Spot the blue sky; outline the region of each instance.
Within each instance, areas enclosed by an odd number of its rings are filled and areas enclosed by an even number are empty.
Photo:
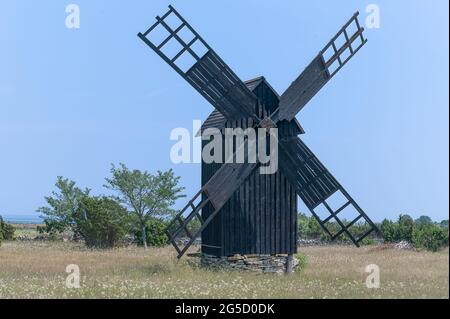
[[[400,213],[408,213],[415,217],[426,214],[437,220],[448,219],[449,199],[449,148],[448,0],[424,1],[295,1],[249,0],[245,1],[172,1],[174,5],[243,80],[263,74],[279,93],[283,92],[354,11],[359,10],[363,22],[367,4],[374,3],[381,8],[381,28],[366,31],[369,42],[352,60],[297,116],[307,133],[302,138],[373,219],[394,218]],[[0,214],[32,214],[44,204],[43,197],[51,191],[58,175],[66,176],[100,194],[111,163],[123,162],[130,167],[153,171],[172,168],[180,175],[188,196],[194,195],[200,184],[200,166],[196,164],[173,165],[168,154],[174,142],[169,140],[170,131],[176,127],[190,128],[194,119],[205,119],[213,108],[178,75],[135,36],[152,24],[155,16],[166,12],[167,0],[139,1],[84,0],[60,1],[2,1],[0,6]],[[76,30],[65,28],[65,6],[72,2],[81,6],[81,28]]]

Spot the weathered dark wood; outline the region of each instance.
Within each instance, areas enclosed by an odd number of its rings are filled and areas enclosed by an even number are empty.
[[[272,117],[276,123],[279,120],[292,120],[297,114],[320,90],[367,42],[363,35],[364,28],[361,28],[357,18],[359,13],[358,12],[353,15],[305,69],[300,75],[288,88],[281,96],[280,101],[280,108],[276,115]],[[357,28],[356,32],[349,37],[346,30],[351,23],[355,23]],[[342,34],[347,39],[341,47],[336,47],[336,41]],[[331,46],[335,53],[326,61],[324,55]],[[343,62],[341,56],[347,49],[351,51],[349,55]],[[351,46],[359,38],[362,42],[355,48]],[[329,69],[337,62],[337,66],[334,70]]]
[[[360,218],[355,219],[355,222],[362,218],[367,222],[374,231],[378,231],[376,226],[340,184],[311,151],[299,138],[291,138],[286,140],[281,141],[279,150],[280,154],[280,158],[285,163],[280,168],[288,177],[292,186],[322,227],[333,239],[337,238],[340,234],[345,233],[356,246],[359,246],[359,242],[365,237],[358,238],[348,230],[353,224],[344,225],[337,215],[346,207],[351,205],[358,211]],[[332,195],[339,190],[346,198],[348,202],[334,212],[326,201]],[[322,203],[330,213],[330,217],[323,220],[316,215],[314,210]],[[325,224],[332,219],[336,220],[341,229],[337,234],[330,234]]]
[[[295,116],[318,92],[358,51],[367,41],[364,36],[356,14],[345,24],[281,97],[264,78],[255,79],[244,84],[193,28],[173,7],[169,6],[169,11],[161,17],[157,17],[157,22],[138,36],[216,108],[214,115],[209,118],[208,128],[217,123],[222,134],[225,127],[277,127],[279,131],[279,172],[271,175],[260,175],[257,169],[258,163],[248,163],[248,155],[245,151],[245,163],[213,164],[202,164],[202,188],[169,225],[166,230],[170,241],[175,247],[180,258],[198,236],[202,235],[202,252],[221,256],[225,255],[254,253],[265,254],[291,254],[297,251],[297,195],[302,199],[323,228],[333,239],[345,232],[357,246],[362,240],[377,228],[365,213],[310,150],[296,135],[304,133]],[[348,202],[334,212],[326,200],[338,190],[346,197]],[[360,214],[346,226],[337,215],[350,205]],[[372,227],[368,232],[358,237],[351,233],[350,227],[363,219]],[[165,28],[169,34],[161,43],[152,43],[148,37],[157,26]],[[169,58],[162,50],[171,41],[177,41],[182,48]],[[196,61],[185,71],[178,66],[179,59],[187,53]],[[314,211],[320,205],[324,205],[331,215],[322,221]],[[195,36],[188,44],[177,34],[186,27]],[[342,229],[336,234],[331,234],[325,224],[334,219]],[[179,26],[172,29],[165,20],[172,12],[180,21]],[[177,245],[176,236],[186,234],[189,238],[188,244],[182,247]],[[202,225],[195,235],[188,226],[194,219],[198,219]],[[204,46],[206,54],[198,55],[191,47],[199,42]],[[357,31],[350,35],[346,28],[355,21]],[[324,54],[330,47],[334,54],[325,61]],[[338,47],[336,41],[342,34],[345,38],[344,44]],[[348,50],[351,54],[344,59],[342,55]],[[362,40],[358,46],[354,44],[357,39]],[[232,152],[237,152],[234,144]]]
[[[289,194],[284,190],[283,194],[281,187],[282,181],[286,183],[286,178],[279,172],[273,175],[261,175],[256,168],[250,175],[239,187],[222,207],[216,224],[220,223],[222,227],[223,241],[219,243],[211,232],[204,232],[201,240],[209,245],[223,246],[222,255],[243,254],[284,254],[296,252],[296,244],[292,245],[291,238],[288,234],[292,229],[290,225],[295,223],[297,211],[295,206],[289,205],[289,211],[283,205],[297,195],[292,188]],[[259,100],[258,114],[269,114],[278,107],[278,96],[264,81],[259,81],[258,85],[253,85],[253,91]],[[286,136],[296,136],[299,132],[297,122],[284,122],[285,129],[282,134]],[[238,124],[234,121],[229,121],[225,126],[232,127],[252,127],[255,122],[241,119]],[[202,171],[209,171],[212,167],[215,172],[223,165],[217,164],[208,164],[202,163]],[[212,251],[207,247],[201,248],[205,253]],[[204,186],[209,181],[202,180]],[[296,228],[292,236],[296,238]],[[208,212],[205,208],[204,212],[207,216]],[[214,209],[208,206],[208,210]],[[289,218],[292,222],[286,222]],[[285,242],[281,243],[282,237]]]
[[[138,34],[139,38],[151,48],[206,99],[227,118],[231,120],[243,117],[250,117],[254,116],[254,108],[257,100],[254,95],[228,66],[214,51],[206,42],[175,9],[170,6],[168,12],[161,17],[157,17],[157,22],[149,28],[146,32]],[[160,43],[154,43],[148,38],[153,30],[159,25],[165,28],[170,35]],[[188,54],[196,61],[188,71],[184,72],[176,62],[183,54]],[[181,49],[172,57],[167,56],[162,50],[166,44],[171,41],[176,41],[181,45]],[[172,12],[181,20],[181,25],[174,30],[164,21]],[[184,27],[188,28],[194,35],[194,39],[187,44],[178,34]],[[192,49],[192,44],[199,42],[206,48],[206,53],[202,56],[198,56],[196,52]]]
[[[255,221],[256,229],[256,247],[255,249],[257,254],[261,254],[262,253],[261,246],[262,226],[261,228],[262,223],[261,219],[262,203],[260,199],[261,199],[261,176],[258,174],[253,174],[253,178],[255,182],[254,196],[255,210],[255,215],[256,223]]]
[[[280,120],[292,120],[297,114],[320,90],[327,82],[331,76],[327,73],[327,69],[322,55],[318,55],[302,73],[283,94],[280,99]]]

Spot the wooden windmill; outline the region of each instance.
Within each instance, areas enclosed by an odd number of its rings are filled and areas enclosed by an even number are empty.
[[[374,231],[378,231],[375,225],[347,192],[298,136],[304,133],[296,118],[297,114],[319,91],[356,53],[367,41],[358,20],[358,13],[354,14],[284,93],[280,96],[263,77],[249,81],[243,82],[175,9],[169,5],[169,11],[162,16],[146,31],[137,35],[216,108],[203,125],[202,129],[213,127],[222,130],[226,127],[247,127],[262,128],[277,127],[279,131],[278,147],[279,169],[275,174],[261,175],[257,168],[262,164],[257,162],[202,164],[202,187],[168,226],[167,233],[180,258],[200,235],[202,240],[202,252],[218,256],[229,256],[235,254],[259,254],[263,255],[286,254],[291,255],[297,251],[297,197],[301,199],[328,235],[334,240],[345,233],[356,246]],[[370,225],[364,233],[356,234],[352,231],[355,225],[363,222]],[[356,213],[352,219],[342,219],[343,212],[351,208]],[[334,207],[329,200],[339,195],[344,201]],[[194,230],[191,226],[196,218],[202,226]],[[341,229],[333,233],[329,226],[332,222]],[[182,244],[176,239],[181,235],[190,237]],[[328,216],[322,216],[318,210],[325,210]],[[170,51],[170,47],[179,48]]]

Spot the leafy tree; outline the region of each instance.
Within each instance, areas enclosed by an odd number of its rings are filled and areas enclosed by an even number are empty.
[[[160,247],[166,245],[168,241],[168,237],[165,233],[165,228],[167,227],[167,223],[159,219],[155,218],[150,218],[145,224],[147,240],[147,245],[151,246]],[[138,243],[143,244],[142,233],[141,229],[138,226],[135,230],[134,235]]]
[[[123,163],[118,167],[112,165],[111,172],[111,178],[106,178],[107,183],[105,187],[118,193],[115,197],[119,202],[123,204],[135,214],[138,219],[142,235],[143,246],[147,249],[146,232],[146,223],[151,217],[156,218],[164,218],[173,215],[174,211],[171,207],[178,198],[184,197],[181,193],[185,188],[178,186],[180,177],[176,177],[172,170],[165,172],[158,171],[155,176],[146,171],[134,170],[128,169]]]
[[[433,224],[433,223],[432,219],[428,216],[420,216],[419,218],[415,220],[415,224],[418,225],[429,225]]]
[[[419,248],[424,248],[432,251],[436,251],[443,247],[448,246],[449,242],[449,235],[448,230],[434,224],[425,224],[414,228],[412,236],[412,241],[414,245]]]
[[[443,228],[444,228],[448,230],[449,226],[449,220],[444,220],[440,222],[440,226]]]
[[[380,229],[381,232],[385,241],[389,242],[393,242],[397,240],[398,231],[398,227],[397,224],[387,219],[384,219],[381,224]]]
[[[74,226],[74,215],[79,207],[81,200],[89,196],[90,190],[86,189],[83,190],[77,187],[75,182],[63,177],[59,176],[55,185],[58,190],[52,192],[51,196],[44,197],[48,205],[40,208],[37,211],[44,214],[44,221],[45,225],[44,228],[40,228],[40,232],[45,232],[53,234],[62,232],[65,230]]]
[[[402,215],[402,213],[399,217],[398,222],[398,229],[397,240],[404,240],[410,242],[412,242],[412,235],[414,227],[414,220],[408,215]]]
[[[6,240],[12,240],[14,239],[15,227],[12,225],[5,222],[4,221],[1,215],[0,217],[0,235],[1,239]]]
[[[308,218],[305,214],[301,213],[299,213],[298,216],[298,224],[297,222],[298,228],[298,233],[300,238],[306,238],[307,234],[309,230],[308,227],[308,223],[309,219]]]
[[[298,229],[299,235],[301,238],[310,239],[317,239],[322,237],[323,235],[323,231],[320,225],[317,220],[313,217],[309,217],[302,213],[301,212],[298,216]]]
[[[84,197],[80,202],[74,217],[77,232],[85,241],[87,247],[110,248],[116,246],[125,236],[129,232],[130,219],[127,210],[114,200],[106,197]]]

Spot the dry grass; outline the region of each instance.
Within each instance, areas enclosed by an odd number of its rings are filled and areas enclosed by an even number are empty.
[[[147,252],[134,247],[103,251],[88,250],[82,246],[71,243],[27,242],[6,242],[0,249],[0,298],[199,298],[449,298],[449,256],[448,249],[438,253],[403,251],[388,249],[337,247],[306,247],[300,249],[307,261],[305,269],[290,276],[268,275],[258,275],[246,273],[209,271],[198,268],[197,261],[187,258],[177,263],[172,248],[152,249]],[[365,266],[369,264],[378,264],[381,272],[381,287],[377,289],[368,289],[365,285]],[[81,289],[68,289],[65,285],[66,276],[65,269],[68,264],[78,264],[81,272]]]

